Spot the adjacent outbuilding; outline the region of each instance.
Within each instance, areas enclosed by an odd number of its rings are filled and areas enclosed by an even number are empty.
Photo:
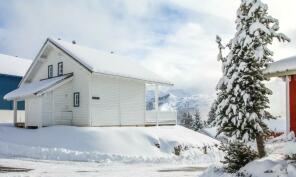
[[[74,42],[68,42],[58,39],[48,38],[44,44],[30,67],[24,76],[18,88],[3,97],[7,100],[12,100],[16,103],[23,100],[25,101],[25,108],[26,116],[24,123],[26,127],[38,127],[56,125],[99,126],[139,126],[165,124],[166,125],[173,125],[176,123],[177,115],[175,111],[170,111],[162,112],[158,110],[158,99],[155,99],[155,110],[150,111],[146,111],[146,102],[145,98],[147,85],[154,85],[156,98],[158,98],[158,86],[172,86],[173,84],[150,71],[136,62],[128,58],[123,57],[113,53],[107,53],[79,45]]]
[[[11,101],[4,100],[3,97],[6,94],[17,88],[22,78],[25,74],[29,67],[32,61],[27,59],[25,59],[18,57],[1,54],[0,55],[0,108],[0,121],[3,122],[10,122],[13,118],[13,102]],[[25,106],[24,102],[20,102],[18,105],[17,109],[19,110],[19,113],[17,118],[20,120],[24,120],[25,116],[25,111],[24,113]]]
[[[264,71],[265,76],[270,78],[273,77],[280,77],[285,81],[286,85],[286,131],[288,134],[291,130],[292,131],[296,132],[296,56],[291,56],[293,57],[286,58],[269,64],[265,70]]]

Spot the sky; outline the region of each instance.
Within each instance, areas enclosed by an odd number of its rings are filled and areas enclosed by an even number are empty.
[[[33,59],[47,37],[55,37],[70,41],[74,40],[79,44],[109,52],[113,51],[118,54],[128,56],[138,61],[151,70],[174,83],[176,89],[189,89],[210,98],[214,98],[216,84],[221,76],[221,64],[216,60],[218,52],[215,40],[216,35],[221,36],[225,44],[234,36],[236,11],[241,0],[109,0],[28,0],[24,1],[18,0],[0,0],[0,53]],[[275,53],[274,60],[278,60],[296,54],[295,44],[296,38],[296,12],[294,8],[296,4],[296,0],[265,0],[269,7],[269,14],[280,20],[280,30],[292,39],[292,43],[279,43],[275,41],[271,47]],[[275,114],[284,115],[284,86],[282,80],[276,79],[267,83],[275,93],[271,98],[271,106]]]

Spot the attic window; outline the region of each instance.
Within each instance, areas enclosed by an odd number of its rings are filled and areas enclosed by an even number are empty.
[[[58,76],[64,75],[63,74],[63,62],[59,62],[58,65]]]
[[[53,65],[49,65],[48,68],[48,78],[52,78],[53,76]]]
[[[73,100],[73,106],[75,107],[79,107],[80,103],[80,96],[79,92],[75,92],[73,95],[74,99]]]

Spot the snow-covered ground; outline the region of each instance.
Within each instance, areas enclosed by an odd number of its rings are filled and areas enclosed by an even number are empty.
[[[24,129],[12,127],[12,124],[0,124],[0,172],[2,166],[6,167],[32,169],[32,171],[24,172],[5,173],[5,175],[18,176],[122,176],[195,176],[205,170],[205,167],[218,162],[222,158],[222,153],[217,149],[218,141],[205,135],[201,134],[180,126],[142,127],[83,127],[61,126],[55,126],[37,129]],[[182,149],[180,155],[175,155],[178,148]],[[207,152],[205,155],[205,146]]]
[[[288,135],[283,135],[268,141],[266,144],[267,156],[261,159],[258,159],[248,164],[244,167],[240,169],[240,172],[243,172],[254,177],[296,177],[296,159],[292,160],[293,159],[287,159],[287,155],[291,157],[296,154],[296,139],[294,133],[292,133]],[[199,177],[236,177],[236,174],[231,174],[225,173],[222,168],[221,164],[217,166],[217,165],[212,166],[206,170],[203,174],[199,175]]]
[[[68,176],[74,177],[78,176],[89,177],[108,177],[106,176],[115,177],[180,177],[194,177],[200,174],[207,168],[208,164],[194,164],[190,165],[182,164],[167,164],[137,163],[133,164],[115,163],[78,162],[68,161],[56,161],[25,159],[6,159],[0,158],[0,172],[1,172],[1,166],[20,168],[24,170],[31,170],[26,172],[17,172],[1,173],[0,176],[11,177],[70,177]]]

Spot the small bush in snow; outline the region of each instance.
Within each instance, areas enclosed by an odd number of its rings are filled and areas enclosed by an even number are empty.
[[[223,161],[220,162],[227,166],[225,166],[225,170],[229,173],[234,173],[238,172],[240,168],[244,166],[248,163],[252,161],[258,157],[257,152],[251,149],[251,147],[239,141],[234,141],[236,142],[231,142],[228,144],[224,144],[223,142],[219,148],[221,150],[226,154]]]
[[[251,177],[253,176],[249,174],[244,172],[238,172],[237,174],[236,172],[236,177]]]
[[[292,154],[290,155],[286,155],[285,158],[287,160],[296,161],[296,154]]]
[[[182,146],[180,145],[176,146],[174,148],[174,154],[178,156],[180,156],[182,150]]]

